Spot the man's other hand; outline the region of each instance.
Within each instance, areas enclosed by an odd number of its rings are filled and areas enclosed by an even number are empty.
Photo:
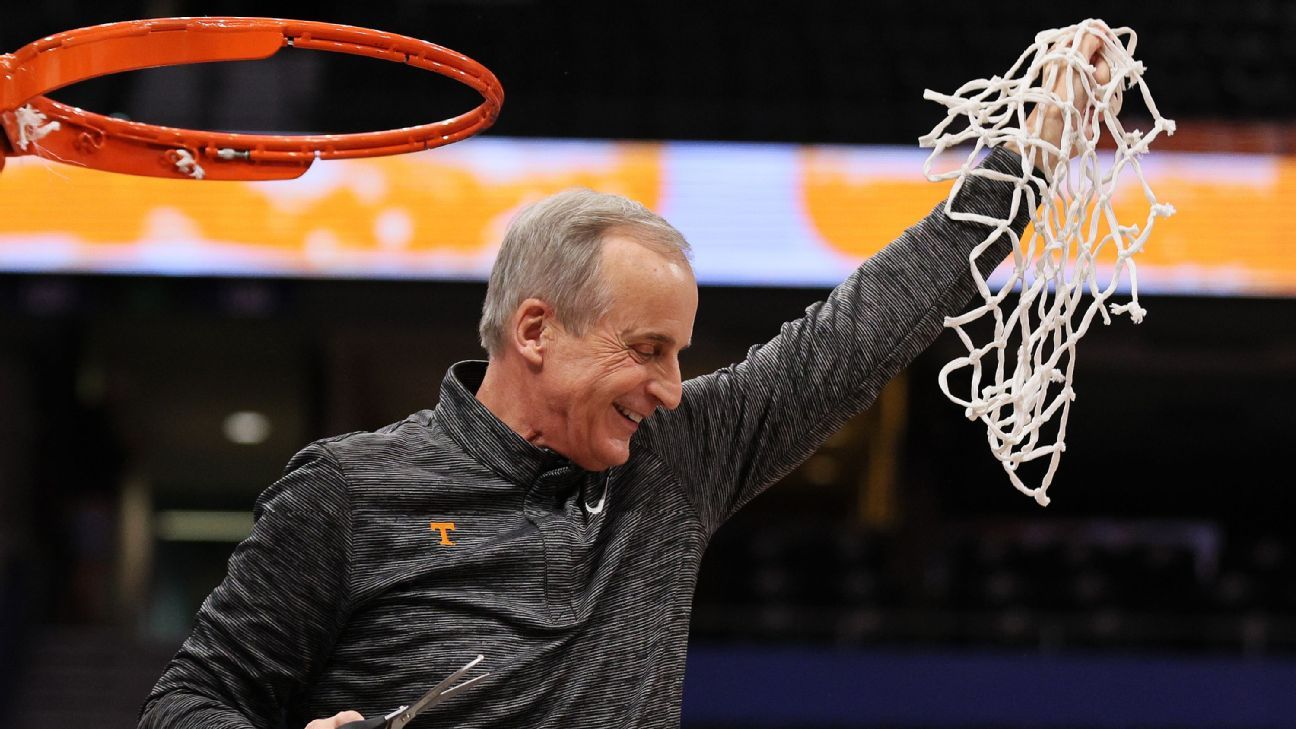
[[[359,712],[347,710],[339,713],[331,717],[327,718],[317,719],[306,725],[305,729],[337,729],[344,724],[354,721],[362,721],[364,718]]]

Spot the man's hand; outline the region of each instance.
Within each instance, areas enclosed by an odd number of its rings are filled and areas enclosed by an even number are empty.
[[[338,713],[332,717],[313,720],[304,729],[337,729],[344,724],[354,721],[362,721],[364,718],[359,712],[349,710]]]
[[[1025,128],[1028,133],[1035,134],[1038,129],[1038,137],[1059,149],[1063,148],[1063,137],[1065,122],[1065,110],[1051,104],[1036,104],[1027,119]],[[1051,70],[1054,78],[1050,91],[1064,99],[1068,93],[1068,83],[1074,96],[1071,105],[1077,115],[1083,111],[1089,102],[1089,95],[1080,78],[1080,74],[1060,61],[1054,61],[1054,69],[1045,69],[1041,77],[1048,79]],[[1096,29],[1084,35],[1077,52],[1094,68],[1094,80],[1101,85],[1105,85],[1111,81],[1111,69],[1102,52],[1103,40]],[[1046,154],[1043,150],[1031,149],[1032,162],[1045,176],[1050,176],[1058,160],[1054,154]],[[1007,147],[1020,155],[1024,154],[1016,144],[1010,142]],[[1079,133],[1076,121],[1073,117],[1072,132]],[[1073,144],[1070,153],[1078,151]]]

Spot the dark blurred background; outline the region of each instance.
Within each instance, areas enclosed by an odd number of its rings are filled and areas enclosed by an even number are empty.
[[[684,717],[686,726],[1290,726],[1296,671],[1296,545],[1291,529],[1290,435],[1296,431],[1296,300],[1148,296],[1148,320],[1096,328],[1082,343],[1066,454],[1046,511],[1014,491],[985,448],[984,433],[938,393],[935,373],[960,347],[945,336],[814,457],[718,533],[698,583]],[[472,283],[10,275],[0,276],[0,699],[17,727],[133,727],[135,712],[249,523],[251,503],[297,449],[317,437],[381,426],[434,403],[447,365],[480,355],[474,330],[484,286]],[[508,100],[492,135],[913,145],[940,117],[921,92],[1004,71],[1040,30],[1095,17],[1134,27],[1160,110],[1180,123],[1179,149],[1287,152],[1296,93],[1296,2],[1052,3],[551,3],[525,0],[322,2],[306,9],[259,3],[101,1],[94,4],[52,0],[5,8],[0,47],[8,52],[45,34],[99,22],[165,15],[277,15],[356,24],[431,39],[482,60],[504,83]],[[407,125],[461,110],[467,92],[411,69],[330,54],[297,53],[258,63],[167,69],[96,80],[55,94],[55,98],[144,121],[202,128],[347,132]],[[685,369],[695,375],[732,362],[826,291],[707,287]]]

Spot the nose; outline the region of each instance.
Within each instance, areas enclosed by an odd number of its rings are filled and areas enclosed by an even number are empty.
[[[664,364],[659,373],[649,383],[648,394],[657,401],[660,406],[668,410],[673,410],[678,407],[682,399],[682,380],[678,360],[671,356],[668,363]]]

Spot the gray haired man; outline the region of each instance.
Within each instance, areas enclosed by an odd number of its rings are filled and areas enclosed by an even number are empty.
[[[204,603],[191,634],[146,700],[140,727],[333,727],[406,703],[480,652],[492,675],[415,720],[418,727],[671,727],[678,726],[692,595],[702,554],[713,531],[746,502],[796,466],[849,417],[867,407],[882,387],[941,331],[943,318],[966,305],[974,291],[966,260],[985,230],[935,211],[862,266],[827,297],[735,365],[682,383],[678,357],[690,341],[698,298],[685,241],[670,225],[635,202],[587,191],[570,191],[536,204],[513,221],[492,275],[480,330],[490,361],[458,363],[445,375],[439,405],[375,432],[335,437],[308,445],[258,501],[254,531],[232,556],[227,577]],[[954,208],[1005,218],[1012,184],[976,178],[966,183]],[[983,164],[1009,174],[1020,172],[1020,156],[999,148]],[[1043,135],[1057,142],[1062,120],[1047,117]],[[1008,255],[1007,238],[981,261]]]

